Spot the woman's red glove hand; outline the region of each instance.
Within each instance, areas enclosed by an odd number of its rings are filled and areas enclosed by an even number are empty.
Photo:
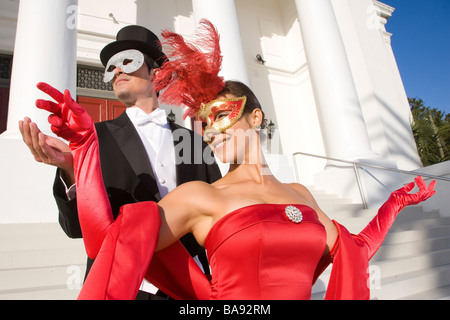
[[[426,200],[435,194],[436,191],[434,189],[436,182],[432,181],[428,187],[420,175],[414,179],[419,189],[419,191],[415,193],[408,193],[415,187],[415,183],[413,182],[400,189],[393,192],[385,203],[380,208],[377,215],[375,217],[356,237],[357,237],[365,242],[369,250],[369,259],[372,257],[381,245],[397,215],[404,207],[411,205],[416,205]]]
[[[68,90],[65,90],[64,94],[59,91],[48,84],[43,82],[38,82],[37,88],[46,93],[58,103],[52,101],[39,99],[35,102],[38,108],[46,110],[53,114],[49,116],[48,120],[51,125],[51,130],[58,136],[70,142],[70,146],[73,151],[80,146],[91,136],[94,131],[94,123],[89,115],[77,102],[73,100]]]

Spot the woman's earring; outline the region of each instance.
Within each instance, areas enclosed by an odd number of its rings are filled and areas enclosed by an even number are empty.
[[[257,131],[258,133],[261,129],[261,126],[259,125],[255,126],[256,133]]]

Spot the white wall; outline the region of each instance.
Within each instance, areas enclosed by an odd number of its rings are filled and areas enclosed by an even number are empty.
[[[299,151],[316,154],[324,154],[323,142],[305,56],[294,0],[267,1],[251,0],[237,0],[237,5],[249,76],[252,88],[260,101],[267,118],[274,122],[278,131],[271,145],[279,145],[278,152],[281,156],[273,158],[272,166],[274,171],[281,168],[280,177],[284,177],[286,183],[295,181],[292,158],[293,153]],[[300,180],[303,184],[312,185],[314,174],[323,170],[324,162],[302,157],[298,158],[300,167]],[[261,54],[266,63],[262,66],[256,59],[256,54]]]
[[[396,19],[392,8],[381,3],[370,0],[356,0],[334,1],[334,7],[348,56],[370,139],[372,149],[383,158],[394,161],[398,167],[404,170],[413,170],[421,166],[410,125],[411,114],[407,98],[391,46],[391,34],[385,31],[389,28],[389,20],[385,20],[392,14],[392,19]]]

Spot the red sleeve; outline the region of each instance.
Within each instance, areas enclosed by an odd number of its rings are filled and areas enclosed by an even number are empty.
[[[369,279],[368,272],[369,263],[367,245],[351,234],[346,228],[334,221],[339,234],[339,243],[333,258],[333,265],[327,290],[325,300],[365,300],[370,298],[370,290],[368,280]]]
[[[118,217],[109,229],[98,254],[78,298],[85,300],[130,300],[135,298],[144,277],[168,295],[175,299],[208,299],[210,295],[210,283],[206,277],[184,247],[179,241],[167,248],[156,253],[155,252],[159,236],[159,230],[161,222],[158,205],[154,202],[142,202],[123,206]]]
[[[126,205],[122,207],[118,217],[110,227],[108,231],[97,256],[79,295],[78,299],[85,300],[130,300],[135,298],[151,260],[157,244],[161,221],[157,204],[153,202],[141,202],[141,203]]]
[[[211,286],[208,279],[179,240],[169,247],[156,253],[153,258],[147,272],[146,279],[156,286],[165,293],[174,299],[179,300],[207,300],[210,296]]]

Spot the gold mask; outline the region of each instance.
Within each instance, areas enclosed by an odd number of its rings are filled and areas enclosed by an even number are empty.
[[[203,134],[205,141],[210,141],[209,134],[214,133],[222,132],[226,130],[235,124],[240,118],[242,114],[247,100],[246,96],[236,98],[227,98],[214,100],[202,106],[198,112],[196,116],[198,120],[203,122],[207,126],[203,126]],[[216,117],[219,113],[225,111],[232,111],[227,116],[215,122]]]

